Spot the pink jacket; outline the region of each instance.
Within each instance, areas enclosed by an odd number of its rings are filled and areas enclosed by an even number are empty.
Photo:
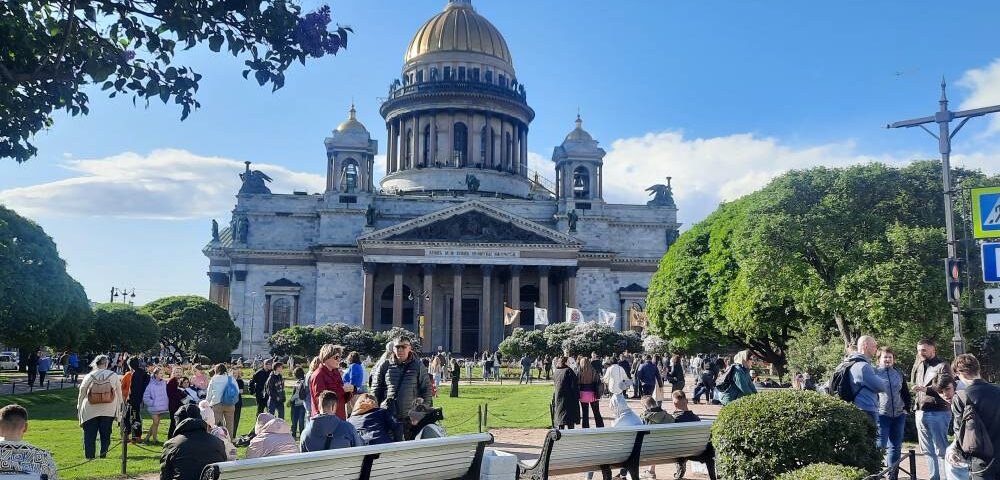
[[[251,441],[247,450],[246,458],[257,458],[282,455],[286,454],[299,453],[299,449],[291,433],[289,425],[283,420],[267,413],[262,413],[258,415],[255,427],[255,436]]]

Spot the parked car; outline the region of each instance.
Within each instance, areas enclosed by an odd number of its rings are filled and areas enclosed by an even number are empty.
[[[18,370],[18,364],[15,358],[9,355],[0,355],[0,370]]]
[[[19,360],[19,356],[18,352],[14,351],[0,351],[0,356],[4,355],[9,356],[16,362]]]

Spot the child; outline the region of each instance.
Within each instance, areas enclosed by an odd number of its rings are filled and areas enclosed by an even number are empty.
[[[645,409],[641,417],[644,424],[667,424],[674,423],[674,418],[662,409],[657,401],[652,396],[642,396],[641,403]],[[647,472],[652,479],[656,479],[655,465],[651,465]],[[679,390],[674,393],[683,392]]]
[[[674,423],[696,422],[701,421],[700,417],[688,409],[688,401],[685,394],[681,389],[672,393],[673,412]],[[686,464],[687,460],[697,461],[705,464],[708,469],[710,480],[716,480],[716,476],[714,458],[715,452],[710,442],[704,453],[698,456],[678,460],[677,465],[677,469],[674,478],[683,478],[686,471]]]

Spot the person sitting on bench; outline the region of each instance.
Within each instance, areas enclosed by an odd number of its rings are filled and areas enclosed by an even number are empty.
[[[331,391],[324,391],[319,394],[318,405],[322,413],[313,418],[312,422],[308,424],[301,436],[301,443],[300,447],[302,452],[309,452],[361,446],[365,445],[353,424],[341,419],[336,414],[338,401],[337,394]]]

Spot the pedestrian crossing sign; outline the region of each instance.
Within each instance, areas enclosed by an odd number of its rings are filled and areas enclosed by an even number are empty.
[[[988,187],[972,189],[973,223],[975,238],[989,238],[1000,237],[1000,187]]]

